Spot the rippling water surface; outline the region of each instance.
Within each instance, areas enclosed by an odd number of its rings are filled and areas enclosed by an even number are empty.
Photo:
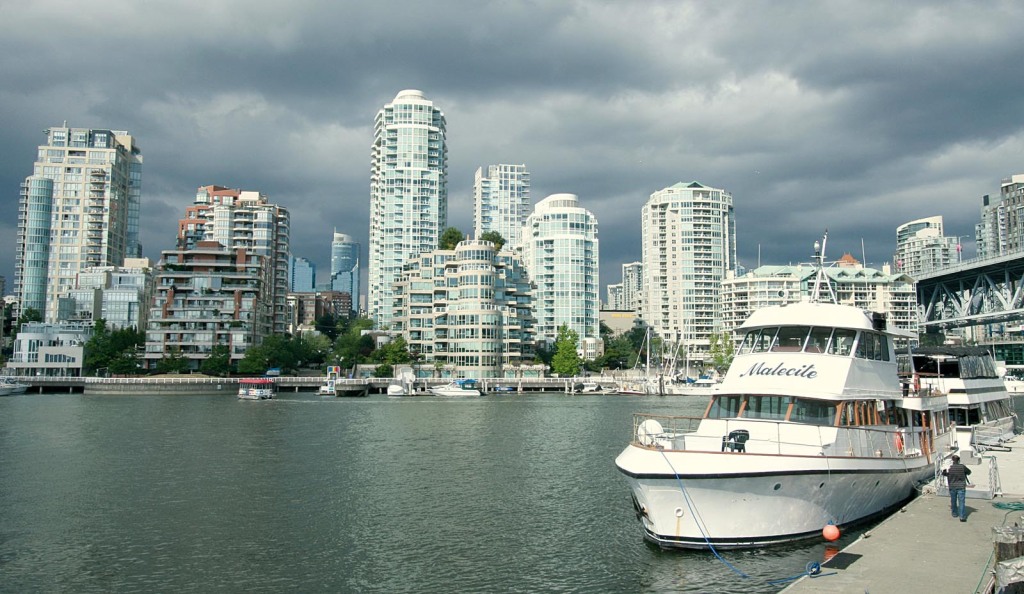
[[[339,399],[288,393],[276,401],[246,402],[224,393],[214,395],[144,396],[30,395],[0,398],[0,591],[147,592],[159,591],[304,592],[775,592],[782,588],[767,581],[800,574],[809,561],[821,561],[827,549],[822,542],[721,554],[746,579],[708,552],[662,551],[643,542],[628,492],[612,461],[630,439],[632,412],[700,415],[705,400],[680,397],[571,396],[556,394],[486,396],[480,399],[392,398]]]

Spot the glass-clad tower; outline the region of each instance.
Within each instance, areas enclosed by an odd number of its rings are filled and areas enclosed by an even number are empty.
[[[497,164],[488,166],[485,174],[483,168],[478,168],[475,174],[474,185],[474,224],[475,236],[479,239],[484,232],[496,231],[503,237],[510,248],[516,248],[520,243],[520,235],[530,208],[530,175],[524,165]]]
[[[142,155],[132,136],[125,131],[69,127],[65,125],[45,130],[47,143],[39,146],[32,174],[23,184],[19,204],[15,264],[15,289],[23,308],[38,307],[47,322],[57,322],[58,300],[74,288],[77,274],[83,269],[96,266],[122,265],[126,257],[137,257],[141,251],[138,236],[141,189]],[[42,272],[46,287],[40,292],[41,283],[38,276]]]
[[[447,166],[446,121],[443,113],[419,90],[403,90],[379,111],[375,119],[371,163],[368,292],[368,315],[375,321],[378,328],[388,328],[391,324],[394,294],[393,284],[398,280],[406,259],[437,248],[440,236],[447,224]]]
[[[726,191],[706,186],[695,181],[689,184],[679,183],[653,193],[642,209],[642,292],[640,304],[643,319],[663,338],[670,341],[680,341],[695,352],[706,353],[709,348],[709,337],[715,330],[721,282],[727,271],[736,269],[736,238],[732,195]]]
[[[578,197],[573,194],[554,194],[538,202],[523,228],[522,240],[523,262],[535,287],[533,295],[536,321],[536,340],[553,344],[557,337],[559,327],[564,324],[577,333],[580,339],[599,338],[599,248],[597,219],[591,212],[580,206]]]
[[[359,312],[360,284],[360,265],[361,245],[350,236],[346,234],[334,232],[331,248],[331,263],[330,290],[348,293],[351,297],[351,310]]]

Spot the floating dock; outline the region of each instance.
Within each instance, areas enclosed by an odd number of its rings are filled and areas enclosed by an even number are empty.
[[[931,484],[921,495],[822,564],[820,574],[801,578],[782,591],[788,594],[811,593],[872,593],[899,592],[909,594],[963,593],[988,592],[994,580],[995,546],[993,542],[993,528],[1016,523],[1024,525],[1024,436],[1019,436],[1002,448],[986,451],[982,456],[994,456],[999,473],[999,485],[988,485],[984,463],[970,466],[975,489],[968,491],[966,523],[951,516],[949,497]],[[990,499],[985,493],[994,487],[996,495]]]

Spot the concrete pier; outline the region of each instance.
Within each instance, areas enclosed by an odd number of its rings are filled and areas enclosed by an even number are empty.
[[[934,486],[925,489],[924,493],[821,565],[821,576],[804,577],[782,591],[789,594],[806,593],[878,593],[891,592],[931,594],[988,592],[993,580],[994,550],[992,528],[1021,521],[1024,510],[1002,509],[996,505],[1016,504],[1024,506],[1024,435],[1008,444],[1008,451],[988,451],[983,455],[996,457],[1002,493],[991,499],[967,498],[967,522],[951,517],[949,497],[937,493]],[[976,483],[988,480],[972,468],[972,480]]]

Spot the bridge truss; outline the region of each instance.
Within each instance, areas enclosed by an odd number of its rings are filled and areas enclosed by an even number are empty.
[[[921,331],[968,327],[1002,323],[1019,323],[1024,321],[1024,252],[1011,255],[965,262],[956,266],[920,275],[917,279],[917,298]]]

